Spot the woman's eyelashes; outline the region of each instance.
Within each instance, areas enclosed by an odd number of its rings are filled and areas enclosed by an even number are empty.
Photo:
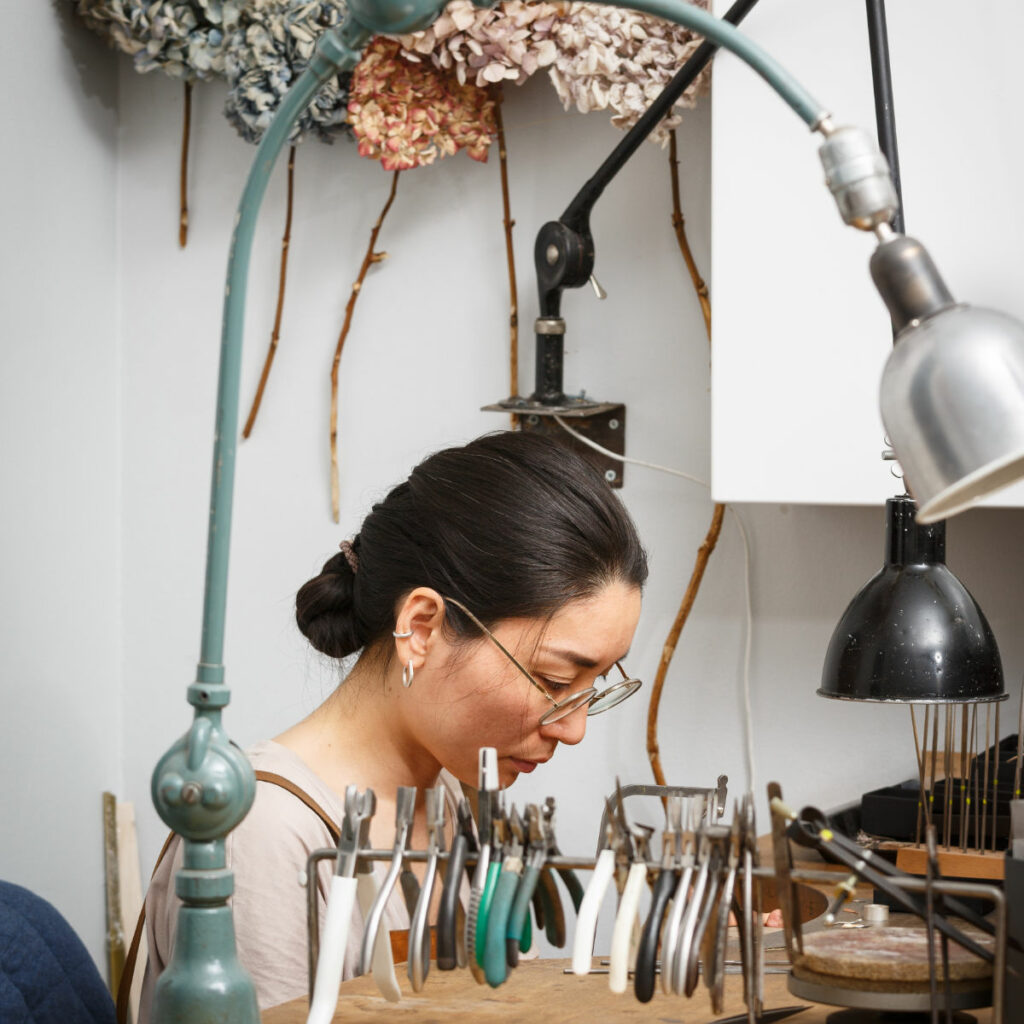
[[[540,674],[537,678],[552,694],[564,693],[570,690],[571,683],[557,681]]]

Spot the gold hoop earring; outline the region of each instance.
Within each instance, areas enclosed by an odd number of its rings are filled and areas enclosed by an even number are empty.
[[[402,685],[406,688],[410,687],[414,678],[414,669],[412,659],[402,668]]]

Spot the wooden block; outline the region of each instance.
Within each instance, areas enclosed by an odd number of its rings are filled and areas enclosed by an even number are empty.
[[[120,912],[125,931],[129,939],[133,935],[144,898],[141,876],[134,808],[132,803],[118,801],[116,807],[116,826],[120,889]],[[148,951],[145,935],[143,931],[131,989],[129,1021],[138,1020],[138,1008]]]
[[[1002,853],[980,853],[976,851],[961,852],[957,850],[945,851],[939,850],[938,857],[940,874],[948,878],[971,879],[1003,880],[1005,872],[1005,859]],[[896,866],[906,872],[923,877],[926,873],[927,853],[923,846],[884,844],[878,849],[896,848]]]

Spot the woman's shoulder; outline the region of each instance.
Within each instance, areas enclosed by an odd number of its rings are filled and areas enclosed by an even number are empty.
[[[316,838],[318,845],[323,845],[326,827],[318,813],[311,808],[303,796],[318,806],[335,828],[339,827],[344,815],[344,801],[295,752],[273,740],[264,740],[248,748],[246,752],[257,775],[257,795],[251,813],[239,828],[244,828],[251,817],[250,827],[260,827],[260,819],[270,818],[288,831],[296,831]]]

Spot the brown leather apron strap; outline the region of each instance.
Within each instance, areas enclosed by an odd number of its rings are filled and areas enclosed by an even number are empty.
[[[145,926],[145,900],[144,900],[125,962],[118,989],[116,1003],[116,1016],[117,1024],[128,1024],[128,1013],[131,989],[142,936]],[[255,772],[257,782],[266,782],[280,787],[293,794],[315,813],[325,825],[334,843],[338,842],[340,830],[324,809],[306,791],[290,780],[279,774],[259,770]],[[167,853],[176,834],[172,831],[166,839],[155,863],[151,878],[156,872]],[[406,932],[406,948],[409,942]]]
[[[340,830],[324,809],[303,789],[289,779],[275,773],[257,770],[256,775],[257,780],[277,785],[291,793],[299,799],[321,819],[328,831],[334,843],[337,844],[340,837]]]
[[[131,989],[142,936],[145,924],[145,901],[144,899],[126,958],[117,992],[116,1007],[116,1016],[117,1024],[127,1024]],[[171,832],[167,837],[158,856],[151,878],[155,873],[175,838],[175,833]]]

